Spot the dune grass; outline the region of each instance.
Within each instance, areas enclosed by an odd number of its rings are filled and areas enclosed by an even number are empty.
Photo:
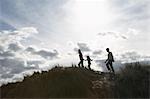
[[[115,82],[115,97],[121,98],[119,97],[126,98],[149,98],[150,94],[150,85],[149,87],[150,79],[150,66],[148,65],[140,65],[140,63],[129,63],[131,64],[126,64],[125,68],[122,68],[120,72],[117,76],[116,78],[117,78]]]

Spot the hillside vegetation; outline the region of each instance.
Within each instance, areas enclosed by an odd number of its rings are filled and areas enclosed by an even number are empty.
[[[149,96],[149,74],[150,66],[140,66],[140,64],[127,64],[125,68],[122,68],[122,70],[114,76],[113,74],[105,73],[98,72],[89,70],[85,68],[69,67],[64,68],[62,67],[56,67],[48,71],[49,72],[35,73],[29,77],[27,77],[21,82],[4,85],[0,88],[1,90],[1,97],[4,98],[115,98],[122,98],[120,97],[134,98],[138,97],[139,98],[148,98]]]

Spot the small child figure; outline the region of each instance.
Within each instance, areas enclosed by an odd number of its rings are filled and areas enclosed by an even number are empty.
[[[94,61],[88,56],[87,55],[88,67],[91,71],[91,66],[90,68],[91,65],[91,61]]]

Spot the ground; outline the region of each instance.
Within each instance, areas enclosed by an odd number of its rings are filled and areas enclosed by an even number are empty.
[[[85,69],[87,68],[69,67],[56,67],[48,71],[44,71],[41,73],[35,73],[31,76],[25,77],[25,79],[21,82],[4,85],[0,88],[1,90],[1,97],[4,98],[119,98],[123,97],[136,98],[136,97],[141,98],[148,98],[149,96],[149,71],[146,69],[142,69],[141,66],[127,66],[127,68],[122,69],[122,71],[116,75],[108,73],[101,72]],[[133,76],[133,73],[136,73],[138,76]],[[138,75],[141,73],[142,71],[142,75]],[[147,68],[149,68],[148,65]],[[131,70],[133,71],[128,71]]]

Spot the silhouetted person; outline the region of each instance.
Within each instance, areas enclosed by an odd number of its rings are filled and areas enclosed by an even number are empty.
[[[91,71],[91,67],[89,66],[91,66],[91,62],[92,60],[88,55],[87,57],[88,67]]]
[[[109,48],[106,48],[106,50],[108,53],[108,57],[106,61],[105,61],[107,68],[111,73],[111,70],[114,74],[115,72],[113,66],[114,59],[113,56],[112,52],[109,51]]]
[[[80,61],[78,65],[80,68],[80,66],[84,67],[83,62],[84,61],[82,53],[80,49],[78,50],[79,56]]]

